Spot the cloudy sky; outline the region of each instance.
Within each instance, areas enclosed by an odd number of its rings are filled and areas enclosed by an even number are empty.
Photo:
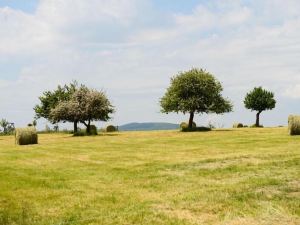
[[[300,0],[294,0],[167,0],[12,0],[0,0],[0,117],[14,122],[20,127],[33,120],[34,114],[32,109],[38,102],[38,97],[45,90],[52,90],[59,84],[63,84],[75,80],[97,89],[104,89],[118,111],[111,122],[118,125],[130,122],[156,121],[171,122],[185,121],[187,116],[174,114],[164,115],[160,113],[159,98],[163,95],[171,77],[179,71],[187,70],[193,67],[204,68],[216,76],[223,84],[225,96],[234,102],[234,112],[220,116],[212,115],[196,115],[196,123],[204,125],[210,121],[218,126],[229,126],[236,121],[248,124],[254,123],[255,114],[243,107],[243,99],[246,93],[255,86],[262,86],[274,92],[277,100],[276,109],[262,114],[262,124],[269,126],[285,125],[289,114],[300,114]],[[40,128],[45,127],[45,120],[38,123]]]

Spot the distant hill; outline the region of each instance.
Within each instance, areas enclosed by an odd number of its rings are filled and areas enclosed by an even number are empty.
[[[150,122],[148,123],[131,123],[123,125],[118,127],[120,131],[139,131],[156,130],[172,130],[180,128],[178,124],[166,123],[162,123]]]

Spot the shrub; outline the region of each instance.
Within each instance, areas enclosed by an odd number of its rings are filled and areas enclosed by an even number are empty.
[[[211,128],[207,127],[194,127],[192,128],[185,127],[181,128],[181,131],[184,132],[198,132],[211,131]]]
[[[248,125],[244,125],[244,128],[248,128]]]
[[[94,125],[90,125],[90,131],[89,135],[98,135],[97,127]]]
[[[187,128],[188,128],[188,123],[186,122],[182,122],[180,125],[180,129]],[[192,127],[195,128],[196,127],[196,123],[194,121]]]
[[[233,128],[243,128],[244,127],[242,123],[234,123],[233,126]]]
[[[26,128],[20,128],[16,129],[15,136],[15,143],[19,145],[23,145],[38,144],[38,137],[36,129],[33,127],[28,127]]]
[[[116,132],[117,130],[117,128],[116,127],[112,125],[108,125],[105,130],[107,132]]]
[[[288,130],[290,135],[300,135],[300,116],[292,115],[291,114],[288,118]]]

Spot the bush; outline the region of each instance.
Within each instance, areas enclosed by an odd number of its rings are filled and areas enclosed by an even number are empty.
[[[290,115],[288,118],[288,130],[290,135],[300,135],[300,116]]]
[[[105,130],[107,132],[116,132],[117,130],[117,128],[116,127],[112,125],[108,125]]]
[[[244,125],[244,128],[248,128],[248,125]]]
[[[38,135],[36,129],[33,127],[28,127],[26,128],[20,128],[16,129],[15,136],[15,143],[19,145],[25,145],[38,144]]]
[[[242,123],[234,123],[233,126],[233,128],[243,128],[244,127]]]
[[[182,122],[180,125],[180,129],[187,128],[188,128],[188,123],[186,122]],[[195,128],[196,127],[196,123],[194,121],[192,127]]]
[[[90,131],[89,135],[98,135],[97,127],[94,125],[90,125]]]
[[[211,131],[211,128],[207,127],[194,127],[192,128],[185,127],[181,128],[181,131],[184,132],[198,132]]]

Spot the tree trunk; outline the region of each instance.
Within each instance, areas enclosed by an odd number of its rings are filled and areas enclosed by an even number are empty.
[[[91,121],[89,119],[88,124],[86,124],[87,129],[86,130],[86,131],[89,136],[90,132],[90,123]]]
[[[260,113],[262,112],[257,112],[256,117],[256,127],[259,127],[260,125]]]
[[[78,132],[78,125],[77,127],[78,121],[74,121],[74,134]]]
[[[189,128],[191,129],[193,126],[194,112],[190,112],[190,115],[188,127]]]

